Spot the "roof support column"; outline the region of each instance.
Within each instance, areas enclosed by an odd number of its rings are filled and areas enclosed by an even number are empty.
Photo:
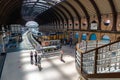
[[[116,27],[117,21],[117,13],[113,0],[109,0],[109,3],[111,7],[113,14],[113,21],[112,30],[110,31],[117,31]]]

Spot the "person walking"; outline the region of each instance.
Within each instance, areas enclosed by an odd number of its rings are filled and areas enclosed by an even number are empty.
[[[35,59],[35,65],[37,65],[37,52],[36,50],[34,55]]]
[[[30,55],[31,64],[33,64],[33,52],[31,50]]]

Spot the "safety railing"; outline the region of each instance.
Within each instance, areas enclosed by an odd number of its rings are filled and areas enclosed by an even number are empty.
[[[101,46],[109,43],[113,41],[103,40],[98,40],[100,41],[96,40],[91,40],[89,41],[82,41],[82,42],[77,44],[77,45],[81,50],[86,51],[93,49],[94,49]]]
[[[76,53],[76,57],[75,62],[76,60],[76,65],[78,72],[86,78],[86,79],[91,78],[108,78],[106,77],[113,78],[120,78],[119,73],[120,75],[120,41],[116,41],[111,43],[110,43],[102,46],[98,45],[100,47],[95,46],[97,47],[94,49],[90,49],[92,50],[87,49],[88,51],[86,51],[86,47],[85,47],[83,51],[83,47],[81,51],[81,48],[78,46],[79,44],[75,47],[77,48]],[[90,45],[91,43],[89,44],[88,43],[87,47],[88,48],[90,47],[88,45]]]
[[[35,45],[39,45],[40,48],[41,46],[40,50],[42,51],[42,55],[40,56],[44,57],[48,56],[46,57],[51,56],[52,56],[60,54],[61,48],[60,49],[58,45],[44,46],[40,45],[40,44],[34,37],[34,35],[33,37],[31,32],[27,32],[29,33],[27,35],[28,39],[34,48],[35,48]],[[54,42],[58,42],[60,41],[56,41]],[[51,42],[53,42],[52,40]]]

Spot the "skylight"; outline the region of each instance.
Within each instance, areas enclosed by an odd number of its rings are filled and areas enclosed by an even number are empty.
[[[48,9],[53,6],[62,1],[64,0],[24,0],[23,3],[22,8],[22,12],[21,12],[23,19],[27,20],[26,21],[30,20],[34,20],[35,17]]]

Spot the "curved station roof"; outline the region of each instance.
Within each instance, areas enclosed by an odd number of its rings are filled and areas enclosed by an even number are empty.
[[[99,23],[101,21],[102,15],[112,14],[113,21],[114,25],[117,21],[116,19],[118,14],[120,13],[120,0],[0,0],[0,24],[4,24],[19,23],[24,23],[24,21],[26,21],[33,20],[33,19],[38,21],[38,23],[43,24],[55,21],[59,21],[58,22],[62,21],[62,23],[64,22],[68,22],[68,20],[81,20],[81,18],[87,18],[87,22],[90,22],[90,18],[93,17],[97,17]]]
[[[28,20],[32,19],[30,20],[32,20],[38,15],[50,8],[60,2],[62,1],[60,0],[24,0],[22,6],[22,13],[21,11],[23,18],[23,19]]]

